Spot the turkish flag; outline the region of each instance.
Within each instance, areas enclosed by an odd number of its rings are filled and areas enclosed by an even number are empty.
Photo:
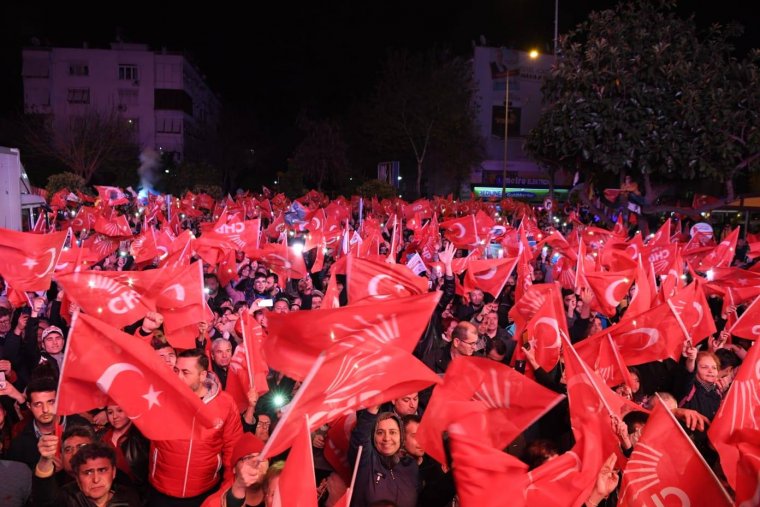
[[[168,267],[175,268],[184,267],[190,265],[193,253],[193,246],[194,237],[191,231],[187,230],[182,231],[182,233],[175,237],[168,229],[164,228],[156,238],[157,242],[157,248],[162,254],[162,258],[160,262],[160,267]]]
[[[726,268],[716,268],[712,269],[712,281],[709,281],[706,285],[709,294],[715,294],[725,298],[728,296],[728,289],[731,289],[731,294],[732,304],[737,305],[752,300],[760,294],[760,273],[733,267]]]
[[[736,445],[731,442],[736,433],[745,430],[757,430],[760,419],[760,346],[755,342],[749,350],[714,419],[707,433],[711,442],[720,455],[721,466],[729,482],[733,488],[737,488],[737,464],[739,460],[739,451]]]
[[[567,320],[563,310],[563,302],[560,291],[557,285],[553,284],[554,289],[547,294],[546,301],[531,318],[528,322],[526,327],[528,338],[528,342],[535,352],[536,360],[545,371],[550,371],[558,362],[563,335],[569,340],[569,332],[567,328]]]
[[[352,476],[352,467],[348,459],[348,453],[351,434],[356,425],[356,413],[351,413],[340,417],[329,424],[329,428],[325,436],[325,444],[323,450],[324,457],[346,484],[350,484]]]
[[[717,332],[711,309],[709,307],[702,288],[703,282],[698,279],[694,279],[696,280],[680,291],[676,295],[669,299],[670,303],[686,329],[693,344],[697,343]]]
[[[633,283],[635,271],[631,270],[619,272],[586,272],[585,278],[589,286],[595,295],[595,304],[601,313],[607,316],[611,316],[615,315],[617,307],[622,299],[627,295],[630,288]]]
[[[458,248],[468,248],[479,243],[480,240],[474,215],[468,215],[463,217],[447,220],[440,223],[440,227],[444,229],[444,236]]]
[[[154,440],[188,439],[193,434],[196,417],[199,425],[212,427],[213,423],[202,411],[204,404],[177,376],[162,360],[149,345],[106,324],[88,315],[79,314],[72,325],[66,347],[57,394],[57,414],[64,415],[80,413],[112,403],[118,404],[147,438]]]
[[[402,206],[404,216],[407,220],[413,217],[417,212],[422,219],[430,219],[433,215],[433,210],[429,199],[421,198],[408,205]]]
[[[662,298],[666,299],[671,297],[676,294],[679,289],[683,287],[685,283],[682,277],[684,269],[684,264],[679,247],[674,256],[674,260],[664,279],[661,280],[660,293]]]
[[[758,296],[739,318],[730,329],[730,334],[751,340],[757,340],[760,335],[760,307],[760,296]]]
[[[624,314],[620,321],[625,321],[630,320],[637,315],[643,313],[651,308],[653,303],[652,296],[652,291],[647,273],[644,269],[640,260],[636,268],[635,281],[636,290],[634,296],[629,303]]]
[[[610,333],[626,365],[642,364],[646,362],[662,360],[669,357],[675,360],[679,358],[683,348],[683,344],[687,337],[680,326],[672,309],[668,304],[664,303],[656,306],[648,311],[633,318],[605,329],[597,336]]]
[[[406,351],[412,351],[426,328],[441,293],[437,291],[420,295],[382,301],[372,305],[350,306],[332,309],[323,309],[285,314],[271,313],[268,317],[268,337],[264,344],[265,357],[270,367],[298,380],[303,379],[321,352],[328,349],[333,343],[375,342],[388,345],[392,344]]]
[[[17,290],[24,291],[43,291],[50,288],[51,278],[63,248],[64,242],[68,234],[66,231],[44,234],[26,233],[0,228],[0,275]]]
[[[537,250],[539,250],[545,244],[549,245],[555,253],[559,253],[565,256],[574,262],[577,260],[577,253],[570,245],[561,233],[559,233],[556,229],[552,229],[551,233],[538,243]]]
[[[93,228],[97,219],[100,214],[92,207],[86,206],[82,206],[70,222],[70,226],[74,232],[80,232],[84,230],[88,231]]]
[[[518,259],[518,257],[511,258],[472,260],[469,262],[467,272],[465,276],[464,285],[465,291],[468,293],[477,288],[497,298],[500,294],[509,277],[515,269]]]
[[[164,315],[164,327],[168,340],[174,347],[183,349],[194,348],[198,322],[206,315],[201,262],[182,268],[166,268],[144,271],[91,271],[70,273],[56,278],[68,297],[88,314],[101,319],[116,327],[125,327],[143,318],[147,312],[155,311]]]
[[[631,386],[632,382],[627,368],[619,352],[618,347],[607,332],[588,338],[574,344],[575,348],[582,360],[592,367],[595,372],[602,378],[607,386],[613,387],[623,384]]]
[[[426,453],[441,463],[446,463],[442,439],[443,432],[447,430],[452,434],[459,434],[473,442],[493,448],[502,449],[515,439],[518,435],[561,401],[563,396],[552,391],[507,366],[489,359],[476,357],[456,357],[447,370],[442,383],[434,389],[416,436]]]
[[[283,411],[283,415],[267,443],[262,455],[269,457],[279,454],[290,446],[298,434],[304,416],[309,415],[310,431],[351,412],[419,391],[440,381],[439,377],[408,352],[392,344],[371,341],[344,341],[336,343],[317,358],[292,401]]]
[[[294,506],[303,507],[316,507],[318,504],[310,428],[308,415],[300,421],[300,430],[294,440],[283,470],[276,485],[272,507]]]
[[[242,412],[248,405],[247,392],[254,386],[257,394],[262,395],[269,391],[267,380],[269,369],[263,356],[262,346],[264,339],[264,329],[247,311],[242,313],[235,326],[235,330],[243,339],[243,343],[236,348],[231,359],[226,389],[237,402]]]
[[[462,506],[500,507],[507,505],[515,507],[526,506],[525,490],[528,486],[528,466],[517,458],[498,449],[472,440],[466,436],[451,435],[450,439],[454,478],[458,497]]]
[[[696,269],[701,272],[705,272],[711,268],[722,267],[729,267],[735,255],[736,246],[739,236],[740,227],[737,227],[724,239],[696,265]]]
[[[652,505],[701,505],[715,507],[734,505],[730,498],[682,428],[662,401],[658,398],[641,437],[635,446],[631,458],[623,472],[619,506],[648,507]]]
[[[402,264],[391,264],[384,262],[378,262],[357,258],[353,256],[347,256],[348,296],[350,304],[358,302],[365,304],[371,304],[392,298],[396,298],[427,293],[428,289],[427,279],[416,275],[406,266]]]

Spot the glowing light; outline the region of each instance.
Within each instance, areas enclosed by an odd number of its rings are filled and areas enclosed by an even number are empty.
[[[281,407],[286,404],[286,399],[284,395],[278,393],[273,396],[273,403],[277,408]]]
[[[95,286],[95,282],[92,280],[91,279],[88,283],[88,285],[90,288],[94,288]]]
[[[298,254],[299,255],[303,252],[304,244],[302,243],[294,243],[291,247],[294,253]]]
[[[714,279],[714,271],[711,269],[710,269],[706,271],[706,277],[708,281],[713,281]]]

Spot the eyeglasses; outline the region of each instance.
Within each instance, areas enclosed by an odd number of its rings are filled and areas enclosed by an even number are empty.
[[[464,344],[469,345],[474,347],[475,346],[478,344],[479,340],[469,341],[460,340],[461,343]]]

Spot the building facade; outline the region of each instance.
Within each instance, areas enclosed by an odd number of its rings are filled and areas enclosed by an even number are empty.
[[[505,120],[508,124],[506,133],[507,173],[506,186],[508,196],[525,199],[539,199],[548,192],[550,183],[548,174],[527,156],[524,150],[525,137],[538,122],[542,109],[542,95],[541,88],[544,79],[550,72],[554,59],[554,55],[538,55],[532,59],[527,52],[503,48],[475,46],[473,58],[473,69],[478,105],[478,126],[485,151],[485,160],[471,172],[471,185],[476,195],[486,197],[497,197],[501,195],[502,179],[505,161]],[[554,183],[560,190],[569,183],[570,175],[556,174]],[[507,79],[508,83],[509,115],[505,115],[505,102],[507,98]]]
[[[183,54],[164,51],[153,52],[145,44],[112,43],[109,49],[31,47],[22,50],[22,72],[25,112],[52,115],[54,129],[65,128],[70,118],[92,110],[108,114],[115,111],[129,124],[140,148],[151,148],[171,155],[179,163],[196,142],[200,142],[204,133],[218,125],[221,102],[211,90],[199,70]]]

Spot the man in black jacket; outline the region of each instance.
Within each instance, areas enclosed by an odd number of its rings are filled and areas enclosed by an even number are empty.
[[[114,483],[116,472],[116,458],[113,449],[105,443],[96,442],[84,446],[76,452],[71,461],[72,471],[76,481],[59,488],[57,482],[53,476],[54,471],[53,460],[56,451],[55,447],[46,450],[35,470],[32,483],[33,507],[70,506],[74,507],[94,505],[101,505],[109,507],[137,507],[141,505],[139,498],[135,492],[129,488]]]

